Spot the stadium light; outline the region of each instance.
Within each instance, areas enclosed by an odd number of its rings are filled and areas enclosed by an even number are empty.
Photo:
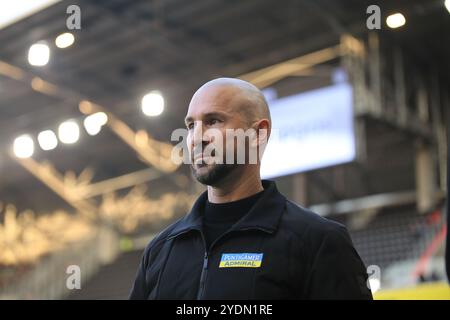
[[[46,44],[42,43],[34,43],[29,49],[28,56],[28,60],[30,64],[30,65],[37,66],[43,66],[47,64],[49,60],[50,56],[50,50],[48,46]]]
[[[63,143],[68,144],[72,144],[78,141],[80,134],[80,132],[78,124],[73,120],[69,120],[60,124],[58,128],[58,134],[59,140]]]
[[[17,137],[14,141],[13,147],[13,151],[16,157],[21,158],[28,158],[32,156],[34,152],[34,143],[32,138],[28,135],[24,135]]]
[[[71,33],[65,32],[67,33],[60,34],[55,40],[55,44],[57,47],[62,49],[70,46],[74,43],[75,39],[73,34]]]
[[[144,114],[148,116],[158,116],[163,112],[164,108],[164,99],[162,95],[159,91],[152,91],[144,96],[142,99],[141,108]]]
[[[450,13],[450,0],[446,0],[444,4],[448,12]]]
[[[406,21],[405,17],[400,13],[394,13],[396,14],[389,15],[386,20],[386,25],[387,23],[388,27],[392,28],[392,29],[401,27],[401,26],[405,25]]]
[[[38,142],[42,150],[47,151],[55,149],[58,143],[56,135],[52,130],[44,130],[38,134]]]
[[[86,117],[84,121],[84,126],[86,130],[89,135],[93,136],[99,133],[101,129],[101,127],[107,123],[108,118],[105,112],[98,112],[93,114]]]
[[[62,0],[32,0],[34,1],[26,0],[15,0],[13,1],[0,1],[0,13],[1,11],[0,20],[0,29],[1,29],[29,16],[42,10]]]

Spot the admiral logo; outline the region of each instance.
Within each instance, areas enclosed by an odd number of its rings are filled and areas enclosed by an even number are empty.
[[[231,253],[229,254],[222,254],[221,260],[219,266],[219,268],[242,267],[249,268],[257,268],[261,267],[262,260],[263,256],[263,253],[257,254],[259,253]]]

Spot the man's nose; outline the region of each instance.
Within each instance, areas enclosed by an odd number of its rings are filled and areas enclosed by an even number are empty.
[[[203,125],[201,121],[200,121],[195,124],[193,132],[193,137],[192,142],[194,146],[199,147],[207,145],[210,141],[210,140],[207,135],[204,134]]]

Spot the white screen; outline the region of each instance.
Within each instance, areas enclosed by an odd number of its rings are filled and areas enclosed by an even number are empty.
[[[262,178],[271,178],[305,171],[334,165],[352,161],[355,157],[355,140],[353,126],[352,97],[352,90],[350,85],[344,82],[327,87],[286,97],[269,102],[272,120],[272,133],[262,159],[261,172]]]

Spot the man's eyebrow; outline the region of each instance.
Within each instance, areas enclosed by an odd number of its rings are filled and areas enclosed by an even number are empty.
[[[216,112],[211,112],[204,114],[205,119],[207,117],[226,117],[227,114],[223,112],[218,111]]]
[[[222,112],[209,112],[202,115],[203,118],[222,117],[226,117],[227,115],[226,113]],[[185,122],[186,124],[194,121],[193,117],[189,116],[185,118]]]

